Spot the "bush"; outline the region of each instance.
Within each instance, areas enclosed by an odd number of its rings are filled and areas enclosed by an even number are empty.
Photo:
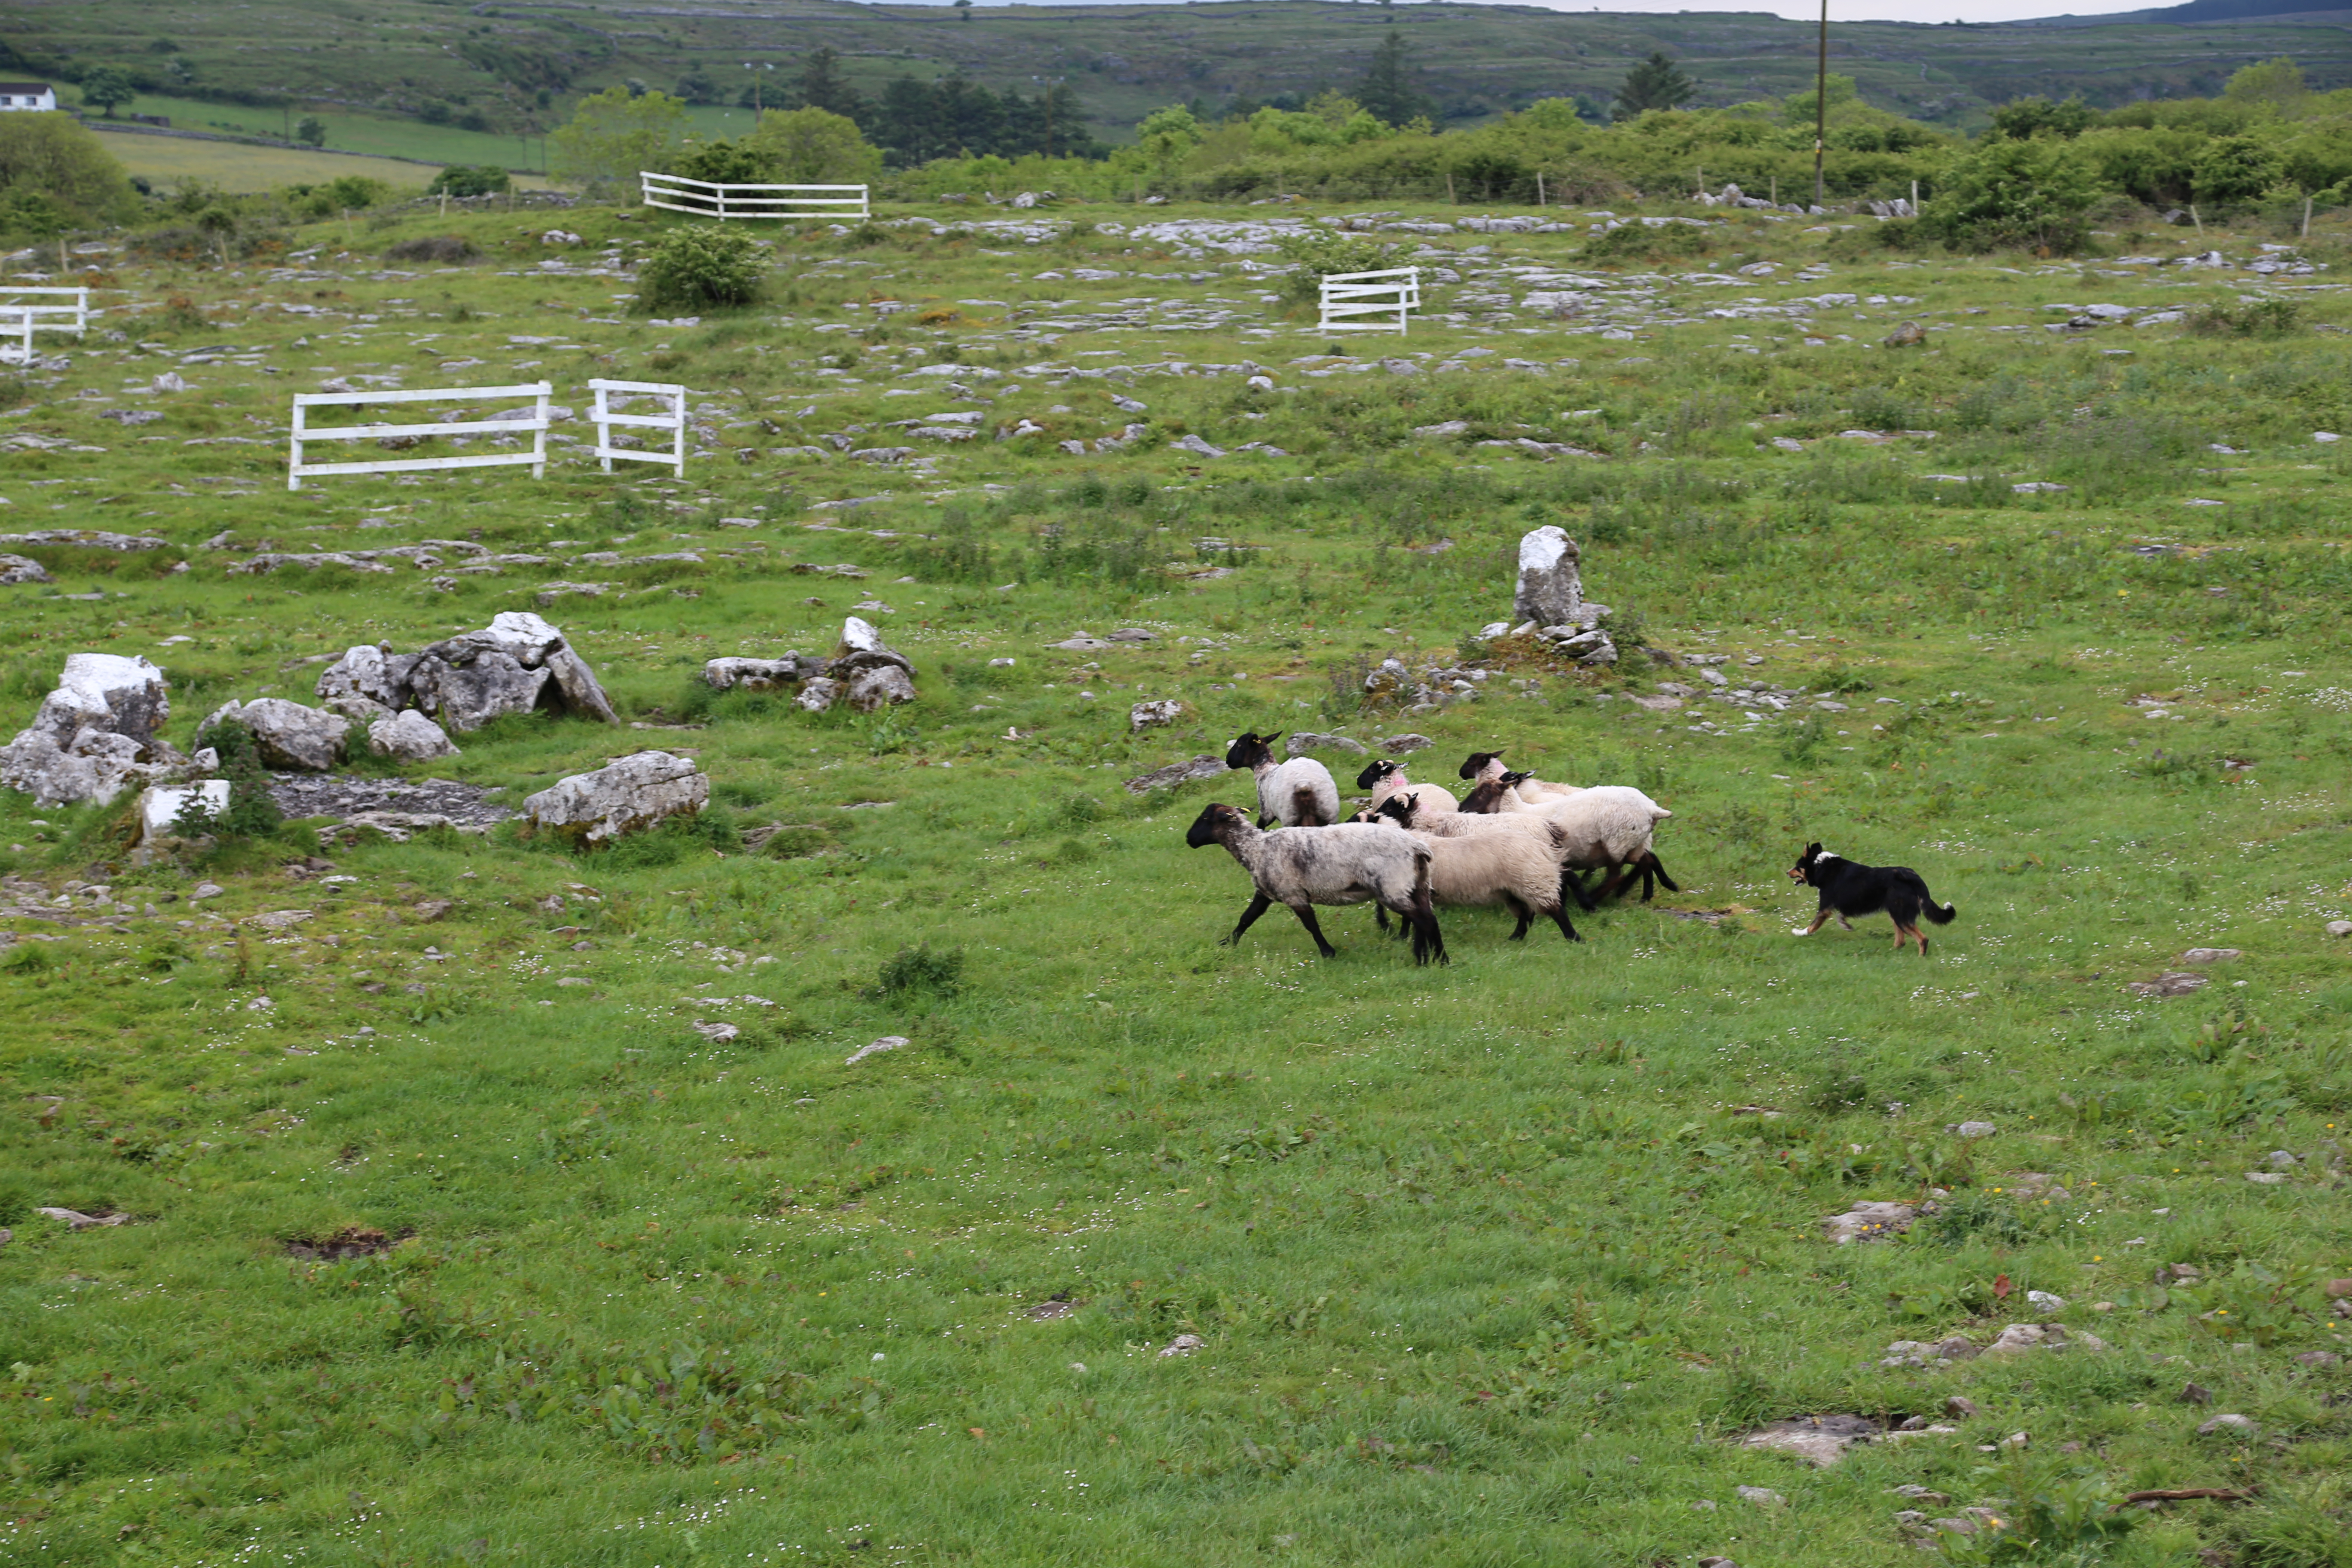
[[[757,242],[746,232],[714,224],[695,224],[672,230],[658,242],[639,269],[639,306],[646,311],[749,304],[758,297],[769,265]]]
[[[428,195],[446,195],[459,197],[474,197],[508,192],[511,187],[511,178],[505,169],[493,165],[468,166],[453,164],[444,169],[425,189]]]
[[[1956,249],[1975,252],[2017,247],[2047,256],[2074,254],[2088,238],[2084,215],[2103,192],[2090,165],[2070,142],[2042,139],[2021,141],[2001,139],[1987,142],[1958,163],[1920,221],[1920,227]]]
[[[1300,234],[1281,236],[1274,243],[1278,253],[1297,268],[1282,286],[1285,299],[1297,304],[1318,304],[1321,279],[1326,276],[1382,269],[1390,265],[1394,247],[1316,224]]]
[[[2210,305],[2189,315],[2185,329],[2193,335],[2213,337],[2277,338],[2299,332],[2304,327],[2301,302],[2290,299],[2271,298],[2252,300],[2235,307],[2223,304]]]
[[[707,143],[689,145],[677,161],[674,173],[687,178],[719,184],[754,184],[776,182],[776,161],[761,150],[737,141],[721,138]]]
[[[1636,222],[1612,229],[1586,244],[1579,258],[1590,263],[1614,263],[1702,257],[1715,248],[1715,236],[1706,229],[1684,223],[1669,223],[1654,226]]]
[[[207,811],[191,815],[203,824],[191,837],[205,833],[240,837],[265,837],[275,831],[284,818],[270,792],[270,780],[250,731],[236,721],[226,721],[205,728],[197,737],[200,745],[214,748],[219,760],[215,773],[230,783],[230,801],[227,810],[216,816]]]
[[[448,235],[417,237],[394,243],[383,253],[388,260],[452,264],[470,261],[479,258],[481,253],[469,240],[460,236]]]
[[[924,991],[947,998],[960,992],[965,955],[960,947],[933,951],[927,942],[903,948],[879,967],[876,986],[867,994],[877,999],[898,998]]]

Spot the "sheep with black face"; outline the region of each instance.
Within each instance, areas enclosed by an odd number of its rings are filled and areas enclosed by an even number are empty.
[[[1261,828],[1277,824],[1288,827],[1333,825],[1339,821],[1339,796],[1335,781],[1322,763],[1304,756],[1277,763],[1272,747],[1281,731],[1263,736],[1245,731],[1231,744],[1224,759],[1230,769],[1253,771],[1256,781]]]
[[[1431,897],[1431,850],[1427,845],[1391,824],[1352,824],[1291,828],[1273,834],[1260,830],[1236,807],[1212,803],[1192,824],[1186,841],[1192,848],[1221,843],[1253,879],[1255,896],[1224,943],[1233,945],[1274,902],[1281,902],[1296,914],[1325,958],[1336,956],[1314,913],[1313,905],[1344,906],[1370,902],[1404,921],[1412,931],[1415,963],[1447,962]]]
[[[1456,811],[1456,797],[1439,786],[1412,784],[1407,777],[1406,763],[1385,758],[1370,763],[1360,773],[1356,782],[1359,788],[1371,791],[1369,806],[1376,811],[1386,800],[1409,791],[1417,791],[1423,798],[1424,809],[1433,813]]]

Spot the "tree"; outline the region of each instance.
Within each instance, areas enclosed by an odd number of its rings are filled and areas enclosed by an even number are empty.
[[[773,171],[776,182],[791,184],[868,184],[881,173],[882,154],[866,141],[856,123],[844,116],[815,107],[767,112],[743,145],[760,154]]]
[[[583,99],[572,121],[551,135],[556,170],[562,177],[578,182],[592,192],[605,195],[635,187],[639,172],[663,170],[673,154],[684,122],[685,106],[677,100],[658,90],[633,96],[625,85]]]
[[[953,0],[954,6],[959,12],[961,20],[965,23],[970,23],[972,18],[972,9],[973,0]]]
[[[1407,50],[1401,33],[1390,30],[1375,52],[1366,76],[1352,94],[1356,102],[1387,125],[1400,128],[1417,119],[1433,115],[1434,105],[1412,85]]]
[[[87,73],[80,85],[82,97],[85,102],[100,106],[109,119],[114,118],[114,110],[118,105],[132,101],[137,97],[137,90],[129,75],[119,68],[101,65]]]
[[[2197,200],[2210,204],[2227,204],[2251,201],[2282,182],[2284,163],[2277,152],[2255,138],[2241,136],[2218,139],[2210,142],[2194,165],[2194,184]]]
[[[2282,57],[2241,68],[2231,77],[2224,90],[2224,98],[2236,102],[2271,106],[2288,115],[2304,108],[2310,94],[2303,72],[2292,58]]]
[[[841,72],[838,54],[829,47],[822,47],[811,54],[803,65],[796,89],[798,107],[820,109],[853,120],[860,119],[867,110],[867,105]]]
[[[722,100],[722,89],[719,82],[698,62],[689,62],[688,68],[678,79],[674,88],[675,96],[690,104],[718,103]]]
[[[322,147],[326,135],[326,128],[322,121],[314,116],[305,116],[299,123],[296,129],[296,139],[314,147]]]
[[[2081,247],[2086,234],[2083,215],[2103,192],[2096,175],[2076,144],[2046,138],[2025,140],[1993,138],[1983,142],[1952,168],[1928,207],[1921,225],[1956,248],[1978,251],[2019,247],[2044,255],[2066,255]]]
[[[507,170],[496,165],[453,165],[445,168],[426,188],[426,195],[446,195],[457,197],[475,197],[508,192],[511,186],[511,178]]]
[[[1171,180],[1186,157],[1199,146],[1203,137],[1197,121],[1189,110],[1178,105],[1156,110],[1138,126],[1137,146],[1161,181]]]
[[[745,304],[758,297],[770,266],[768,253],[749,232],[718,224],[691,224],[670,231],[659,241],[638,269],[638,308],[646,311]]]
[[[1649,58],[1631,68],[1616,96],[1613,117],[1622,121],[1634,119],[1645,112],[1677,109],[1696,94],[1698,85],[1662,51],[1654,51]]]
[[[0,114],[0,196],[18,191],[37,193],[79,225],[112,221],[135,212],[138,200],[121,167],[107,151],[99,135],[64,114]]]
[[[675,163],[673,173],[688,178],[719,184],[748,184],[776,183],[777,175],[772,158],[740,141],[721,138],[704,143],[688,142]]]
[[[2054,104],[2043,97],[2024,98],[2001,105],[1993,111],[1991,130],[1994,135],[2024,141],[2043,132],[2072,141],[2090,127],[2095,113],[2077,96]]]

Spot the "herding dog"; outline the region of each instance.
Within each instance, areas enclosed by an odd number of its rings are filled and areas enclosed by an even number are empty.
[[[1843,858],[1813,841],[1789,872],[1792,881],[1819,889],[1820,906],[1811,924],[1791,933],[1799,938],[1815,933],[1833,916],[1848,930],[1853,929],[1848,917],[1886,911],[1896,928],[1895,949],[1900,952],[1907,941],[1916,940],[1923,958],[1929,943],[1916,923],[1922,913],[1932,923],[1948,924],[1956,918],[1956,908],[1936,904],[1923,878],[1910,868],[1868,867]]]

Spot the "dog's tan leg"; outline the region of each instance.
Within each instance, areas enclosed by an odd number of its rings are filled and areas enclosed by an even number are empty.
[[[1816,933],[1834,911],[1827,908],[1822,908],[1816,915],[1809,926],[1792,931],[1792,936],[1804,937]]]

